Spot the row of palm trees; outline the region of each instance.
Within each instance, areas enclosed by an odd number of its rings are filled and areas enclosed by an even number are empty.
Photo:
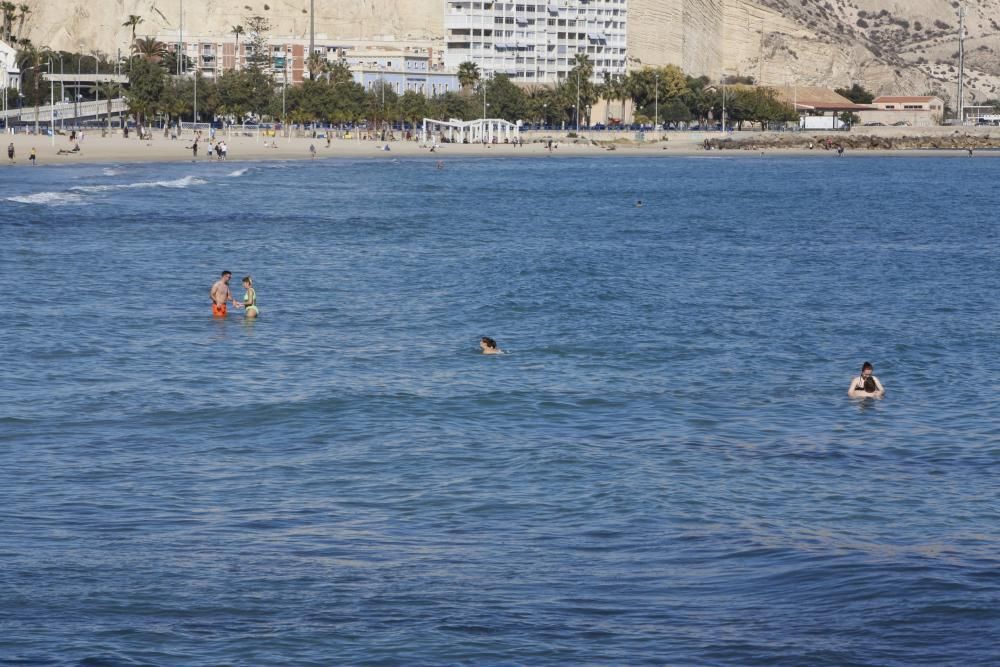
[[[24,23],[27,18],[32,12],[31,6],[24,4],[17,5],[11,2],[5,1],[0,4],[0,11],[2,11],[2,29],[0,29],[0,39],[9,43],[19,44],[23,38]],[[13,30],[15,22],[17,25],[17,31]]]

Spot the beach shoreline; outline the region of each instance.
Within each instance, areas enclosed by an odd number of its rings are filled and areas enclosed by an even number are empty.
[[[419,158],[445,161],[464,158],[526,158],[609,157],[613,158],[726,157],[838,157],[835,150],[788,148],[705,150],[703,144],[706,133],[665,133],[665,140],[640,143],[610,142],[552,136],[554,148],[550,151],[541,139],[526,141],[523,145],[505,144],[440,144],[434,151],[416,141],[392,141],[388,142],[333,139],[328,148],[325,140],[306,137],[278,138],[275,147],[270,143],[252,138],[235,136],[226,138],[229,162],[258,162],[262,161],[352,159],[408,159]],[[207,155],[208,141],[200,141],[198,157],[193,157],[190,137],[174,140],[158,137],[151,140],[125,139],[118,135],[107,137],[88,133],[77,154],[66,154],[73,146],[67,136],[57,135],[54,144],[49,136],[7,135],[5,143],[15,143],[15,166],[30,166],[29,158],[32,148],[36,149],[38,166],[95,164],[190,163],[218,161]],[[843,157],[969,157],[966,149],[920,149],[851,149]],[[978,149],[976,156],[1000,156],[1000,150]],[[311,158],[310,145],[316,147],[316,158]]]

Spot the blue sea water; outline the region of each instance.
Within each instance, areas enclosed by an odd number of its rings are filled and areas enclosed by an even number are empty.
[[[1000,660],[1000,345],[998,335],[1000,160],[744,158],[471,160],[389,160],[8,168],[0,180],[0,665],[650,664],[667,665],[991,665]],[[207,290],[222,269],[254,276],[262,314],[258,321],[211,318]],[[849,401],[848,383],[867,359],[888,390],[883,401]],[[489,358],[476,353],[479,336],[493,335],[507,354]]]

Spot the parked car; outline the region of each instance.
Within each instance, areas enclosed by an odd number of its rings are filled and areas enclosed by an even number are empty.
[[[909,122],[905,121],[899,121],[893,124],[894,127],[907,127],[911,125]]]

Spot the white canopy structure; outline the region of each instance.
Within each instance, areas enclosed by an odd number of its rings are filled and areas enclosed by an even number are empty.
[[[520,125],[503,119],[491,118],[478,119],[470,121],[464,121],[453,119],[447,121],[424,118],[420,141],[433,143],[439,140],[454,143],[487,143],[511,141],[519,137]]]

